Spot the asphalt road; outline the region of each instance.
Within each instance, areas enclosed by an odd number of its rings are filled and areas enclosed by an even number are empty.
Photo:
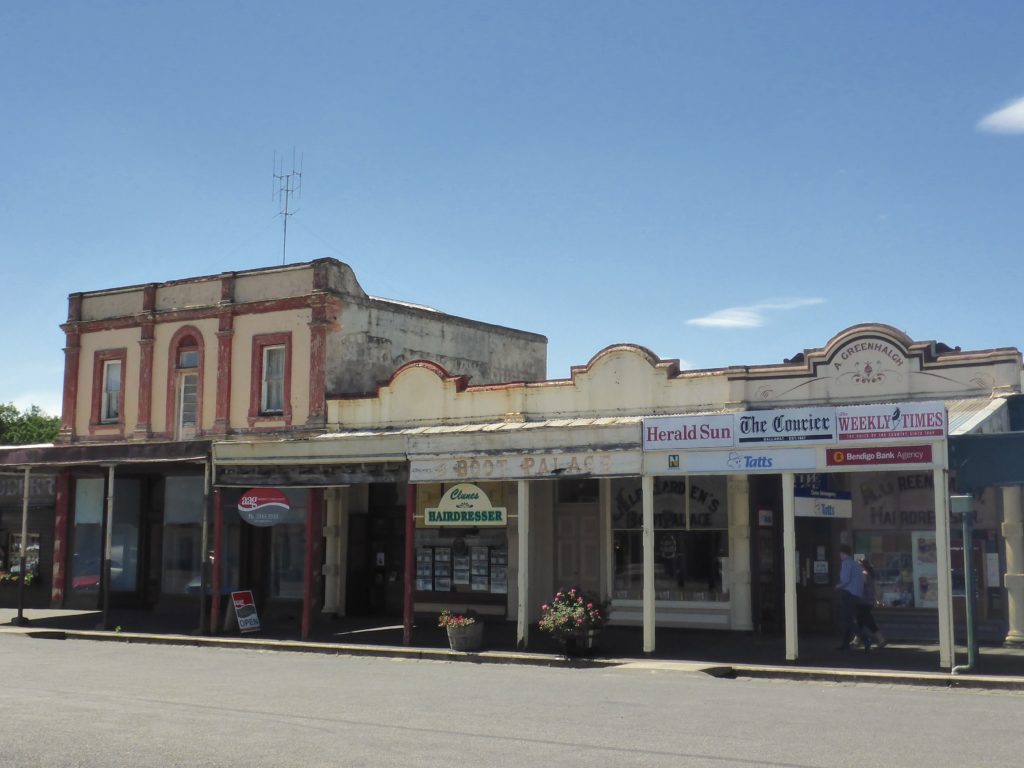
[[[196,766],[546,766],[828,767],[1019,766],[1024,758],[1024,698],[1022,694],[892,686],[714,679],[701,674],[643,668],[581,669],[423,661],[30,638],[0,634],[0,766],[101,766],[105,768]]]

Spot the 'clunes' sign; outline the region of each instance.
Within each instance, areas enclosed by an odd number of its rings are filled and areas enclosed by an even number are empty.
[[[447,490],[437,507],[424,509],[424,522],[426,526],[481,527],[507,526],[507,515],[505,507],[494,507],[486,493],[475,484],[460,483]]]

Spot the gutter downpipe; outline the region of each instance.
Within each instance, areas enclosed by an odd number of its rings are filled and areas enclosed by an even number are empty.
[[[950,500],[953,512],[961,515],[962,521],[965,604],[965,615],[967,638],[968,664],[955,666],[951,669],[951,674],[955,675],[973,671],[977,660],[975,636],[973,588],[973,579],[971,559],[971,554],[973,547],[973,539],[972,496],[952,496]]]

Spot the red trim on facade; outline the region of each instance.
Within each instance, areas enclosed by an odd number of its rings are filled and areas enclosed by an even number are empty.
[[[329,332],[335,325],[337,313],[331,312],[332,306],[325,298],[314,304],[312,308],[312,318],[309,324],[310,337],[309,405],[307,426],[320,427],[326,423],[326,379],[327,337]]]
[[[94,353],[91,403],[90,434],[100,434],[108,436],[124,437],[125,427],[124,403],[127,386],[127,348],[99,350]],[[118,408],[118,417],[116,421],[105,422],[101,421],[101,411],[104,363],[118,359],[121,363],[121,377]]]
[[[58,474],[56,480],[56,490],[51,597],[51,608],[63,608],[67,582],[67,569],[69,565],[70,523],[69,507],[70,470],[66,469]]]
[[[60,442],[69,442],[74,438],[75,424],[77,409],[78,383],[80,360],[80,336],[77,332],[69,331],[66,335],[64,380],[60,431],[59,436]]]
[[[142,337],[139,342],[140,348],[140,369],[138,393],[138,417],[134,432],[136,437],[142,438],[151,437],[153,360],[154,352],[154,326],[152,322],[145,322],[142,326]]]
[[[217,360],[217,388],[215,410],[215,420],[213,430],[216,434],[224,435],[228,434],[230,427],[230,416],[233,338],[234,333],[233,322],[233,315],[228,312],[223,312],[219,317],[219,324],[217,334],[218,341]]]
[[[264,314],[281,311],[288,311],[310,308],[312,301],[311,296],[300,296],[230,305],[234,315]],[[194,322],[206,319],[216,319],[223,310],[218,306],[156,312],[154,316],[155,323],[184,322]],[[67,325],[73,325],[80,333],[88,333],[112,330],[120,330],[138,327],[140,323],[136,315],[126,317],[75,322]]]
[[[179,328],[172,337],[168,347],[168,357],[166,389],[167,393],[165,431],[174,439],[184,439],[177,435],[177,414],[179,373],[185,371],[193,371],[198,374],[196,412],[196,431],[194,437],[199,437],[204,434],[202,419],[202,398],[204,382],[205,343],[201,331],[193,326],[187,325]],[[177,365],[179,352],[188,349],[196,349],[198,353],[198,366],[194,369],[179,369]],[[195,343],[191,345],[182,345],[182,341],[191,336]]]
[[[252,427],[261,422],[283,422],[286,427],[292,424],[291,388],[292,366],[292,336],[290,332],[271,334],[261,334],[252,336],[252,351],[250,375],[250,400],[248,416],[249,427]],[[285,346],[285,360],[283,390],[283,412],[279,414],[262,414],[261,408],[263,373],[263,352],[266,347]]]

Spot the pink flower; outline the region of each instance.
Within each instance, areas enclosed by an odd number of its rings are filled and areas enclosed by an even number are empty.
[[[593,603],[588,603],[587,602],[586,607],[588,610],[592,610],[593,608]]]
[[[548,611],[549,610],[549,606],[547,604],[543,604],[542,606],[542,610],[544,611]]]

